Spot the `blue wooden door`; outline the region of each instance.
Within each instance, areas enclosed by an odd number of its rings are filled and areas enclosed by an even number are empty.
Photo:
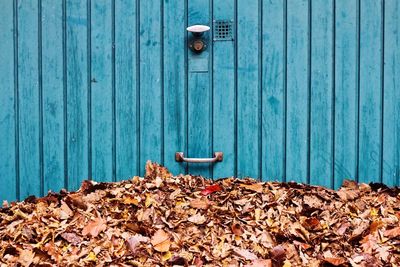
[[[248,176],[264,180],[295,181],[337,187],[347,178],[365,182],[383,182],[389,185],[400,185],[400,37],[400,2],[396,0],[158,0],[151,1],[138,0],[0,0],[0,199],[22,199],[31,194],[44,195],[48,190],[77,189],[84,178],[100,181],[115,181],[143,174],[145,162],[150,160],[162,163],[175,173],[192,173],[209,177]],[[187,47],[190,34],[185,29],[192,24],[210,25],[211,30],[206,33],[207,49],[201,54],[194,53]],[[216,150],[225,153],[223,162],[212,164],[190,164],[175,162],[175,153],[179,151],[190,157],[211,157]],[[228,30],[220,32],[222,24]]]

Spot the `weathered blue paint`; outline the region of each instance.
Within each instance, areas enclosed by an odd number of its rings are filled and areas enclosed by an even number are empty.
[[[236,148],[235,144],[237,143],[235,127],[236,95],[235,79],[227,79],[227,77],[235,77],[235,41],[217,41],[213,42],[213,62],[212,67],[213,81],[212,86],[213,90],[213,136],[212,140],[213,146],[213,151],[223,151],[226,164],[216,164],[213,170],[214,177],[228,177],[235,174],[236,156]],[[213,20],[233,20],[235,16],[235,5],[234,0],[228,0],[224,1],[213,1]]]
[[[288,0],[252,1],[220,0],[209,1],[197,0],[176,1],[90,0],[35,0],[0,1],[0,137],[0,199],[21,199],[32,194],[38,195],[65,187],[73,191],[86,178],[104,181],[119,180],[143,174],[145,161],[151,160],[163,163],[175,173],[191,173],[210,177],[247,176],[268,180],[308,182],[337,188],[347,178],[364,182],[381,181],[390,185],[399,185],[400,181],[400,49],[400,3],[395,0]],[[208,44],[207,50],[200,55],[188,51],[186,26],[195,24],[213,25],[213,20],[233,20],[233,40],[214,40],[212,31],[205,34]],[[224,152],[224,161],[215,165],[176,163],[174,157],[175,151],[182,151],[190,157],[210,157],[215,150]]]
[[[333,96],[334,92],[333,83],[333,44],[334,0],[316,0],[311,2],[311,64],[310,69],[311,73],[310,118],[310,184],[319,184],[328,187],[333,187],[333,162],[334,158],[333,151],[333,130],[334,125],[333,116],[334,109],[333,104]]]
[[[43,112],[42,116],[43,124],[43,186],[45,194],[48,190],[58,191],[65,187],[64,166],[64,100],[64,91],[63,52],[63,9],[62,2],[53,3],[51,0],[41,0],[41,10],[42,48],[42,106]]]
[[[259,135],[260,127],[260,110],[261,112],[260,94],[261,90],[259,77],[261,48],[258,36],[259,35],[261,18],[259,10],[261,1],[255,0],[247,1],[238,1],[237,20],[237,85],[237,146],[237,175],[240,177],[248,176],[256,178],[261,178],[260,167],[261,140]]]
[[[104,0],[93,0],[91,3],[91,54],[90,67],[91,71],[90,75],[91,89],[90,101],[91,107],[90,117],[91,125],[91,160],[92,164],[91,171],[91,177],[98,181],[111,181],[114,175],[113,170],[113,153],[114,144],[113,140],[114,132],[114,108],[113,104],[114,100],[113,95],[114,88],[113,83],[114,74],[113,73],[113,67],[115,62],[112,57],[114,47],[112,34],[113,22],[113,8],[110,1]]]
[[[211,41],[211,35],[208,31],[204,36],[209,44],[208,49],[200,54],[196,54],[191,51],[188,51],[188,101],[187,105],[188,115],[188,157],[210,157],[212,153],[212,128],[211,120],[212,116],[211,79],[211,60],[213,43]],[[211,11],[210,2],[202,0],[188,0],[188,25],[200,24],[209,25],[210,23]],[[208,177],[212,175],[210,164],[190,164],[188,170],[189,173],[202,175]]]
[[[15,70],[16,65],[14,55],[14,50],[18,47],[15,45],[16,37],[15,18],[13,18],[14,6],[12,1],[3,1],[0,10],[0,16],[2,19],[0,25],[0,54],[0,142],[0,199],[14,199],[18,198],[17,189],[18,180],[16,167],[18,158],[17,155],[18,151],[16,148],[16,127],[17,107],[16,103],[17,97],[15,88],[17,81],[17,76]]]
[[[287,0],[287,60],[286,64],[287,68],[287,73],[286,77],[287,81],[286,130],[286,180],[291,181],[303,182],[305,183],[309,181],[309,148],[310,144],[309,135],[309,130],[310,105],[309,101],[310,95],[310,85],[309,81],[310,77],[310,12],[309,1],[305,0]]]
[[[334,106],[335,110],[333,136],[334,134],[334,184],[335,188],[339,187],[345,178],[357,178],[358,154],[358,70],[359,66],[358,57],[359,46],[358,37],[358,8],[357,1],[337,0],[335,3],[335,39],[334,54],[335,70],[334,72],[335,82],[334,95],[335,99]]]
[[[116,0],[115,3],[115,102],[116,138],[115,148],[116,160],[116,176],[119,179],[126,179],[138,173],[143,166],[139,166],[138,153],[139,155],[139,124],[138,69],[137,65],[139,61],[138,52],[138,10],[137,5],[134,1],[126,0]],[[130,28],[125,26],[130,24]]]
[[[285,151],[286,137],[285,109],[286,105],[286,17],[286,0],[274,0],[272,1],[263,1],[263,7],[262,26],[263,30],[262,43],[262,136],[262,171],[263,179],[284,181],[285,175],[285,163],[286,155]]]
[[[359,112],[359,160],[358,164],[359,172],[359,181],[362,182],[372,181],[381,182],[382,152],[382,97],[383,93],[382,82],[383,75],[382,70],[382,20],[382,15],[383,1],[369,0],[362,0],[360,3],[360,55]]]

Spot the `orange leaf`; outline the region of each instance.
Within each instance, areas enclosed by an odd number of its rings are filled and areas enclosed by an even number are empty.
[[[151,243],[156,251],[162,252],[166,252],[169,251],[169,248],[171,244],[169,234],[164,231],[161,229],[159,229],[153,236],[151,239]]]
[[[100,217],[93,220],[91,221],[83,228],[82,235],[86,236],[88,235],[92,235],[90,236],[94,237],[98,236],[100,232],[104,231],[107,227],[107,226],[104,220]]]
[[[385,236],[392,238],[400,236],[400,226],[389,230],[386,230],[384,233]]]
[[[202,209],[207,209],[210,205],[210,201],[207,199],[195,199],[190,202],[190,206],[193,208]]]
[[[263,185],[260,183],[257,183],[248,185],[246,184],[242,184],[241,187],[243,187],[251,191],[254,191],[258,193],[262,193],[263,191]]]
[[[329,263],[335,266],[339,266],[347,262],[347,260],[343,258],[326,257],[324,260],[324,261]]]

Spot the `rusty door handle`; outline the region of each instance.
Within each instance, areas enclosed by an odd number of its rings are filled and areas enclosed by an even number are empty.
[[[176,161],[179,162],[198,163],[210,163],[219,162],[223,161],[223,153],[221,152],[215,152],[213,158],[185,158],[183,152],[176,152],[175,157]]]

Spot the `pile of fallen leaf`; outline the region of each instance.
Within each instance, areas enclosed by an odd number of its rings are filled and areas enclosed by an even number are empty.
[[[347,181],[339,191],[324,188],[293,183],[280,183],[274,182],[260,183],[251,179],[242,180],[231,178],[214,181],[188,175],[173,176],[163,167],[153,163],[147,163],[145,178],[134,177],[130,180],[114,183],[97,183],[85,180],[77,192],[50,193],[44,198],[29,197],[24,202],[7,204],[0,211],[0,266],[255,266],[400,266],[400,190],[377,184],[359,184]]]

